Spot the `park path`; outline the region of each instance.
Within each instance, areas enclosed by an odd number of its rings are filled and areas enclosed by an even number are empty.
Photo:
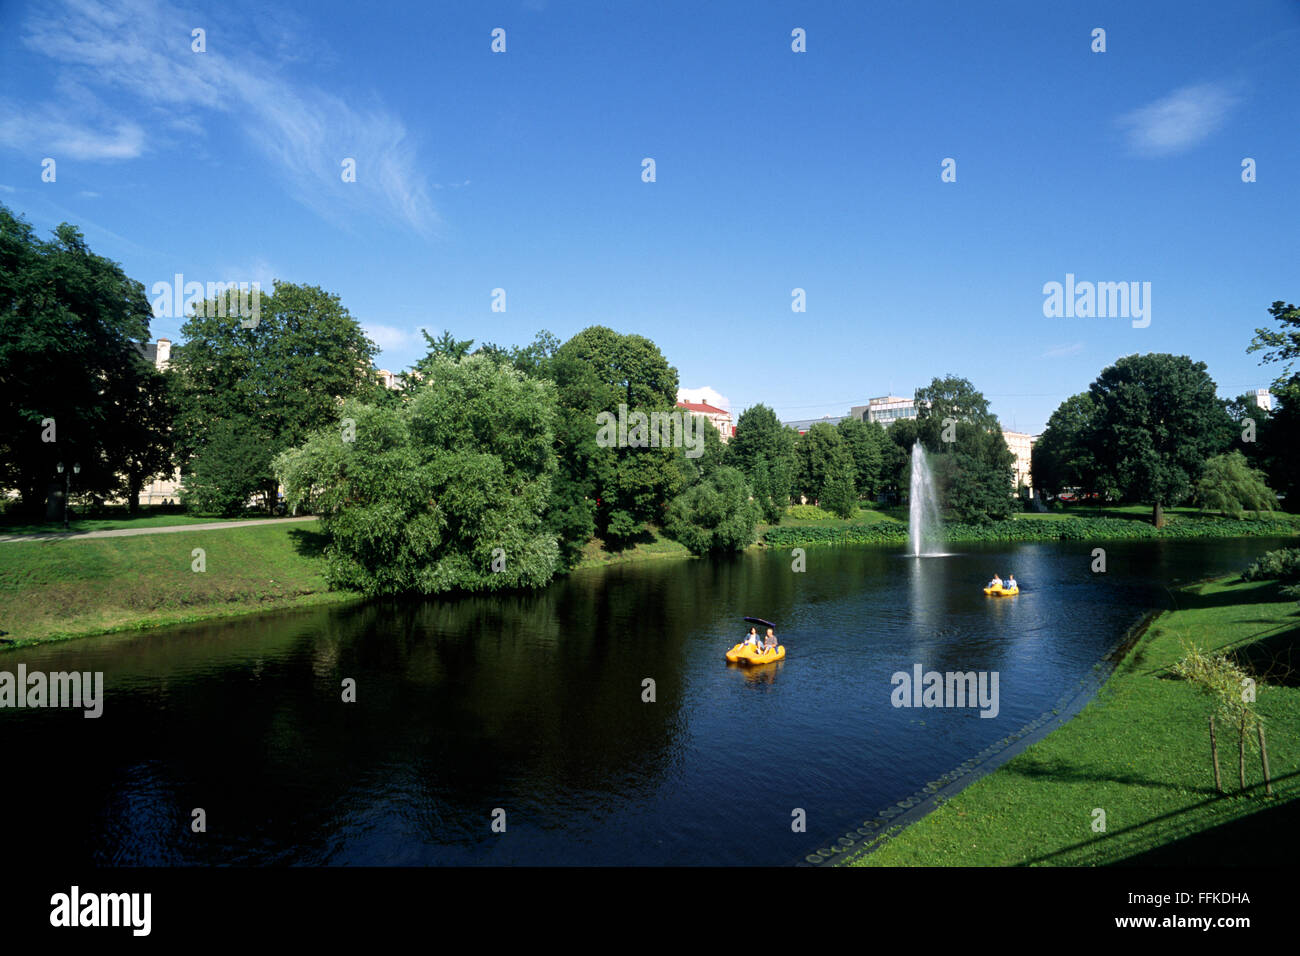
[[[0,543],[14,543],[26,541],[80,540],[84,539],[172,533],[191,531],[203,531],[273,524],[299,523],[317,520],[316,516],[242,520],[142,528],[128,528],[81,532],[36,533],[30,534],[0,536]]]

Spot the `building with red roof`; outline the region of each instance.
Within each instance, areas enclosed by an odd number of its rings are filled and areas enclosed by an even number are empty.
[[[725,444],[734,435],[735,431],[730,412],[703,402],[695,402],[677,401],[676,407],[684,409],[696,416],[707,418],[718,431],[722,440]]]

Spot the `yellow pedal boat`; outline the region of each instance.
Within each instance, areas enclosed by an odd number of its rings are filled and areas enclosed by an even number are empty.
[[[747,664],[766,664],[784,659],[786,652],[783,645],[779,645],[768,652],[743,643],[738,643],[726,652],[726,658],[729,662]]]
[[[1020,592],[1017,586],[1010,589],[999,587],[985,587],[983,590],[986,595],[997,596],[1015,596]]]

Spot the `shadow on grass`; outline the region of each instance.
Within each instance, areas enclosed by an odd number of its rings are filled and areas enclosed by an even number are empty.
[[[300,528],[291,528],[288,533],[295,550],[301,555],[314,558],[322,556],[329,541],[328,536],[320,530],[307,530]]]
[[[1211,645],[1202,649],[1212,652],[1223,652],[1234,658],[1254,676],[1277,686],[1300,687],[1300,675],[1292,662],[1300,663],[1300,606],[1287,616],[1297,619],[1296,625],[1279,630],[1286,625],[1275,618],[1241,618],[1232,623],[1265,625],[1262,629],[1231,642]],[[1266,586],[1249,590],[1231,590],[1205,594],[1188,591],[1171,592],[1175,610],[1187,610],[1244,606],[1273,601],[1291,601],[1280,593],[1281,583],[1271,582]],[[1144,668],[1146,647],[1139,647],[1128,663],[1129,669]],[[1167,666],[1144,671],[1147,675],[1170,679],[1176,679]],[[1178,629],[1170,629],[1176,636]]]
[[[1278,632],[1276,622],[1254,622],[1259,623],[1273,623],[1274,627],[1266,629],[1236,642],[1205,648],[1210,651],[1224,654],[1233,660],[1258,681],[1273,686],[1294,688],[1300,686],[1300,623]],[[1161,679],[1179,680],[1167,667],[1146,672]]]
[[[1289,808],[1292,813],[1300,812],[1300,793],[1283,791],[1287,784],[1300,780],[1299,770],[1272,779],[1278,803],[1265,803],[1263,782],[1253,784],[1239,794],[1212,795],[1192,805],[1060,849],[1025,861],[1021,864],[1075,865],[1074,856],[1086,856],[1088,863],[1099,865],[1117,864],[1122,861],[1139,862],[1141,857],[1183,844],[1185,852],[1193,848],[1224,854],[1235,848],[1235,856],[1225,857],[1220,861],[1248,865],[1258,862],[1253,855],[1255,844],[1228,843],[1225,838],[1214,838],[1212,834],[1238,823],[1244,824],[1270,810]],[[1228,822],[1199,830],[1195,828],[1195,815],[1216,803],[1231,807],[1228,801],[1235,797],[1251,797],[1256,809],[1246,809]],[[1273,830],[1265,839],[1280,844],[1291,844],[1289,840],[1280,839],[1282,834],[1293,832]],[[1215,862],[1185,855],[1168,862],[1191,863]],[[1180,828],[1187,830],[1170,841],[1168,832]]]
[[[1204,593],[1198,589],[1179,590],[1172,592],[1174,606],[1179,610],[1193,610],[1265,603],[1295,601],[1279,592],[1283,584],[1272,580],[1263,586],[1246,590],[1233,588]],[[1232,584],[1239,583],[1234,580]]]
[[[647,545],[655,542],[655,536],[648,528],[643,528],[634,535],[627,537],[604,539],[600,539],[603,548],[606,553],[612,555],[620,555],[624,552],[632,549],[639,545]]]
[[[1118,866],[1257,865],[1294,866],[1296,855],[1294,841],[1282,837],[1296,833],[1300,826],[1300,799],[1296,799],[1181,838],[1169,843],[1114,861]]]
[[[1119,774],[1100,775],[1094,772],[1084,772],[1059,761],[1047,761],[1022,757],[1013,765],[1008,765],[1005,772],[1012,773],[1028,779],[1047,779],[1058,782],[1074,782],[1093,783],[1109,781],[1132,786],[1138,786],[1182,792],[1189,791],[1209,795],[1216,793],[1211,786],[1189,787],[1135,774]]]
[[[1300,624],[1285,631],[1279,632],[1243,647],[1232,649],[1232,655],[1247,671],[1263,682],[1274,686],[1300,687],[1300,651]]]

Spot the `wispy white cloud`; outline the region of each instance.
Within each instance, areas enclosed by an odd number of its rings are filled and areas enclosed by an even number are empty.
[[[1084,347],[1084,343],[1074,343],[1072,344],[1055,347],[1041,354],[1038,358],[1043,359],[1059,358],[1077,354],[1083,351]]]
[[[273,288],[274,280],[279,279],[283,281],[287,278],[280,273],[268,262],[264,259],[259,258],[250,262],[239,265],[221,267],[219,281],[226,282],[238,282],[259,283],[259,288],[264,292],[269,293]]]
[[[50,8],[41,7],[26,23],[22,41],[31,49],[58,61],[63,71],[55,83],[64,106],[55,111],[0,103],[0,140],[28,150],[48,142],[49,155],[65,154],[80,159],[132,159],[164,140],[180,144],[216,129],[221,136],[240,135],[265,157],[296,198],[326,217],[338,218],[344,211],[372,216],[377,209],[425,234],[436,221],[426,178],[419,168],[416,146],[402,121],[380,102],[362,102],[286,77],[276,67],[295,59],[284,53],[316,42],[300,31],[294,43],[223,29],[217,13],[196,17],[162,0],[66,0]],[[207,29],[207,53],[191,52],[190,31],[197,26]],[[356,183],[344,183],[340,175],[344,158],[356,160]],[[144,128],[154,125],[186,136],[145,136]],[[144,127],[138,120],[142,113],[150,117]]]
[[[376,323],[363,323],[363,328],[366,333],[379,347],[384,352],[395,349],[400,349],[412,344],[419,338],[418,330],[409,330]]]
[[[1225,84],[1207,83],[1183,87],[1152,103],[1134,110],[1120,117],[1117,124],[1125,130],[1129,146],[1137,153],[1147,156],[1165,156],[1187,149],[1203,141],[1223,125],[1231,108],[1240,100]]]
[[[732,406],[730,400],[722,395],[711,387],[706,386],[701,388],[691,389],[678,389],[677,400],[686,402],[705,403],[730,411]]]
[[[69,112],[59,109],[40,116],[33,113],[24,114],[14,103],[0,101],[0,141],[17,148],[33,151],[57,160],[65,157],[80,160],[121,160],[137,158],[144,151],[145,133],[137,123],[126,121],[113,124],[101,125],[74,118]]]

